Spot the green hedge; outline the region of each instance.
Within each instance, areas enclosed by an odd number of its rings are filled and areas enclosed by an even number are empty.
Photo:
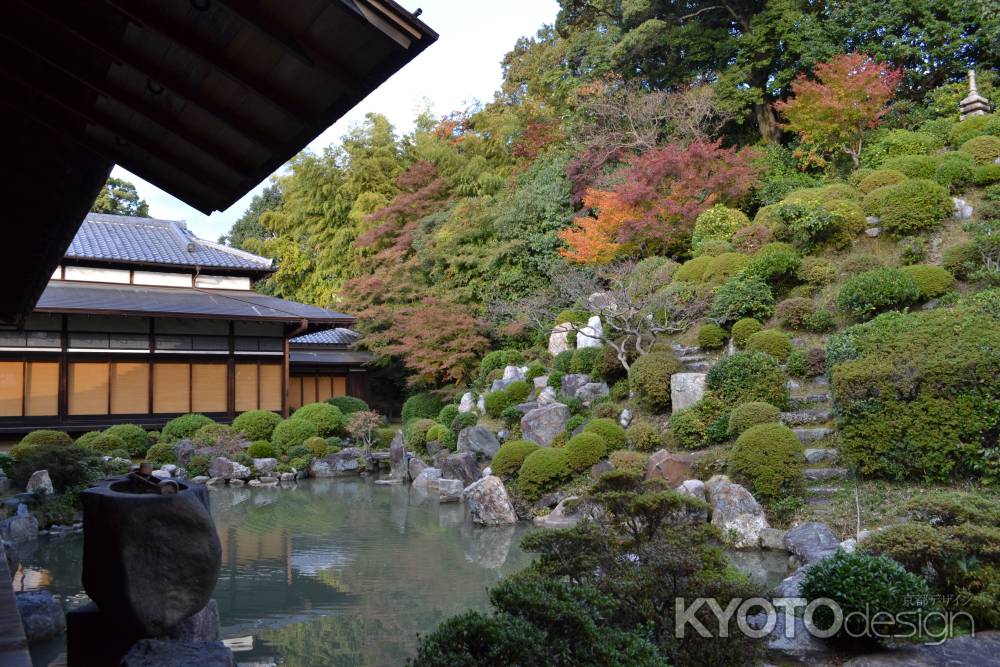
[[[938,266],[917,264],[904,267],[900,269],[913,280],[919,287],[922,299],[926,300],[940,296],[950,290],[954,282],[954,276],[945,269]]]
[[[503,443],[493,458],[490,466],[494,474],[502,478],[509,478],[517,474],[526,458],[540,447],[537,443],[525,440],[512,440]]]
[[[747,342],[746,350],[752,352],[762,352],[768,354],[778,360],[783,362],[787,359],[792,350],[792,346],[790,338],[785,332],[774,329],[764,329],[750,336]]]
[[[570,469],[579,472],[587,469],[597,463],[607,455],[608,448],[603,438],[595,433],[584,431],[570,439],[564,449],[566,462]]]
[[[133,457],[142,457],[146,452],[149,446],[148,441],[148,435],[143,427],[133,424],[120,424],[107,428],[104,433],[120,438],[124,443],[129,455]]]
[[[837,305],[839,309],[854,317],[861,319],[869,318],[881,312],[902,308],[917,302],[921,295],[920,286],[902,269],[884,268],[864,272],[850,277],[843,283],[837,296]]]
[[[315,426],[318,435],[324,438],[342,433],[346,424],[346,419],[339,409],[328,403],[323,402],[304,405],[296,410],[291,416],[291,420],[307,420]]]
[[[526,456],[518,474],[517,490],[529,500],[536,500],[544,493],[551,490],[568,479],[571,475],[564,448],[540,448]]]
[[[718,398],[732,406],[747,402],[756,401],[767,402],[783,410],[788,404],[788,393],[785,377],[777,361],[769,355],[759,352],[751,352],[747,351],[734,354],[720,361],[710,369],[706,379],[707,388]]]
[[[766,320],[773,314],[775,301],[771,288],[763,279],[753,276],[745,277],[741,276],[727,281],[715,293],[708,315],[718,323],[725,324],[747,318]]]
[[[712,262],[714,258],[709,256],[701,256],[690,260],[681,265],[674,273],[673,280],[681,282],[700,282],[709,266]]]
[[[673,374],[680,371],[681,365],[674,355],[669,352],[652,352],[637,359],[631,366],[629,372],[629,386],[636,394],[637,401],[645,408],[655,412],[664,412],[670,408],[670,379]]]
[[[329,398],[325,402],[336,407],[345,415],[349,415],[358,412],[367,411],[370,409],[367,403],[361,399],[350,396],[338,396]]]
[[[214,423],[214,421],[203,414],[188,414],[177,417],[168,422],[161,431],[160,443],[172,443],[182,439],[188,439],[192,437],[197,430],[203,426]]]

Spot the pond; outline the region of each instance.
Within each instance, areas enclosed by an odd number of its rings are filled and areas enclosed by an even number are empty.
[[[417,634],[432,631],[443,619],[466,610],[488,608],[487,588],[531,562],[518,545],[529,524],[489,529],[471,525],[461,504],[443,504],[407,486],[376,486],[369,480],[308,480],[290,488],[211,487],[212,510],[222,544],[223,564],[214,596],[219,606],[223,637],[234,650],[238,662],[265,665],[275,663],[295,667],[402,664],[416,652]],[[82,536],[40,538],[34,553],[25,555],[23,572],[15,581],[15,590],[48,588],[70,609],[88,601],[81,587]],[[741,554],[735,563],[761,582],[773,585],[785,573],[784,555],[761,553]],[[65,649],[62,639],[31,648],[35,667],[44,667]]]

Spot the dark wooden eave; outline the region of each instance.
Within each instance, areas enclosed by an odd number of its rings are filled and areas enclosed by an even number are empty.
[[[9,177],[3,182],[7,217],[3,228],[8,254],[0,268],[5,293],[0,295],[0,320],[24,316],[39,295],[113,164],[118,164],[205,213],[228,208],[438,38],[434,31],[390,0],[9,0],[0,7],[0,115]]]

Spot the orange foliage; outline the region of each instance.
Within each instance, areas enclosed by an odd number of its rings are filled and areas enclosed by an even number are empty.
[[[597,215],[576,218],[573,226],[560,232],[559,236],[568,246],[559,252],[571,262],[582,264],[606,263],[614,259],[622,245],[616,241],[620,231],[627,222],[634,220],[643,214],[639,206],[624,204],[616,192],[591,189],[587,189],[583,203]]]

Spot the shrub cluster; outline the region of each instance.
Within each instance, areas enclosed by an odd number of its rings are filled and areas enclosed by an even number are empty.
[[[327,398],[326,402],[340,410],[343,415],[347,416],[358,412],[369,411],[369,406],[364,400],[350,396],[340,396]]]
[[[703,212],[696,219],[691,241],[692,248],[696,253],[700,250],[705,242],[711,240],[730,241],[734,233],[741,228],[749,225],[750,221],[742,211],[721,204],[717,204]]]
[[[604,353],[602,347],[591,347],[589,348],[578,348],[573,354],[570,364],[570,372],[576,374],[599,375]]]
[[[237,433],[242,433],[250,441],[267,440],[271,438],[275,428],[282,420],[281,416],[271,411],[261,410],[254,410],[245,412],[236,417],[232,424],[232,430]]]
[[[105,432],[100,434],[91,440],[88,446],[95,451],[105,455],[112,455],[113,452],[127,451],[126,445],[123,439],[115,435]]]
[[[745,268],[749,261],[749,257],[743,254],[732,252],[724,252],[712,258],[705,271],[702,278],[703,282],[710,284],[719,284],[736,275]]]
[[[709,265],[713,262],[713,257],[705,255],[697,257],[687,261],[678,268],[674,274],[673,279],[680,282],[701,282]]]
[[[673,374],[680,371],[681,365],[673,354],[669,352],[652,352],[637,359],[631,366],[629,372],[629,386],[635,392],[638,402],[645,408],[655,412],[664,412],[670,408],[670,379]]]
[[[803,447],[793,431],[786,426],[776,423],[763,423],[748,427],[737,439],[729,458],[730,470],[735,479],[748,485],[755,497],[767,504],[783,498],[802,495],[804,487],[803,469],[804,465]]]
[[[146,460],[152,463],[161,465],[164,464],[176,464],[177,460],[172,444],[166,443],[161,443],[151,446],[145,456]]]
[[[792,346],[790,338],[785,332],[775,329],[764,329],[750,336],[746,345],[746,350],[750,352],[762,352],[771,356],[780,361],[785,361],[792,350]]]
[[[710,350],[720,349],[725,346],[728,337],[724,329],[718,325],[713,323],[709,323],[700,327],[697,333],[697,338],[698,346],[703,349]]]
[[[779,408],[786,408],[788,400],[788,392],[784,375],[778,363],[772,356],[759,352],[746,351],[737,353],[723,359],[711,368],[706,379],[706,384],[716,397],[729,405],[755,401],[767,402]]]
[[[981,165],[993,163],[998,158],[1000,158],[1000,137],[988,135],[975,137],[970,139],[961,145],[960,151],[972,157],[975,162]]]
[[[315,428],[318,435],[324,438],[342,433],[346,424],[346,420],[339,409],[328,403],[324,402],[304,405],[295,411],[291,416],[291,420],[304,420],[310,422]]]
[[[216,445],[218,439],[230,433],[230,427],[222,424],[212,423],[201,427],[192,435],[191,440],[197,445],[203,447],[211,447]]]
[[[863,179],[859,182],[859,189],[866,194],[882,187],[899,183],[906,180],[907,176],[903,173],[899,171],[890,169],[880,169],[870,173]]]
[[[728,423],[728,436],[733,437],[738,436],[751,427],[761,424],[779,423],[780,411],[774,406],[768,403],[756,401],[740,404],[730,412]]]
[[[668,426],[667,437],[672,446],[683,449],[699,449],[726,439],[728,428],[728,414],[723,403],[714,397],[709,395],[687,408],[672,414]]]
[[[47,470],[56,492],[84,486],[97,476],[99,457],[92,449],[72,445],[70,438],[64,432],[62,440],[50,434],[62,432],[44,430],[30,433],[14,449],[20,447],[15,456],[12,449],[13,462],[9,467],[10,478],[18,485],[25,485],[30,477],[35,471],[43,469]]]
[[[569,478],[571,473],[567,459],[565,448],[540,448],[527,455],[518,473],[517,490],[529,500],[536,500],[544,493],[551,490]]]
[[[175,418],[169,421],[164,427],[161,432],[160,442],[167,443],[172,443],[182,439],[190,439],[198,429],[205,425],[215,423],[209,418],[200,414],[187,414]]]
[[[525,401],[531,393],[533,387],[527,381],[515,380],[508,385],[505,389],[487,394],[485,398],[485,404],[486,414],[493,418],[500,418],[506,408],[514,406]]]
[[[903,308],[918,301],[921,296],[920,286],[902,269],[883,268],[860,273],[849,278],[843,283],[837,296],[837,305],[839,309],[859,319],[869,318],[881,312]]]
[[[733,322],[745,318],[752,318],[760,320],[769,319],[773,313],[775,300],[770,287],[762,278],[750,276],[731,279],[718,288],[713,299],[709,314],[712,319],[721,324]]]
[[[265,440],[259,440],[251,443],[247,451],[248,454],[253,458],[272,458],[278,455],[273,444]]]
[[[627,450],[619,450],[611,453],[608,458],[615,470],[619,470],[628,473],[638,475],[644,475],[647,465],[649,456],[642,452]]]
[[[419,453],[425,453],[428,440],[428,436],[432,429],[441,425],[431,419],[423,418],[418,418],[407,422],[404,426],[404,439],[408,448]]]
[[[774,242],[763,247],[751,258],[743,272],[745,277],[755,277],[770,284],[779,284],[794,276],[801,262],[801,257],[794,247],[787,243],[779,242]]]
[[[539,448],[538,444],[525,440],[512,440],[503,443],[493,458],[490,466],[494,474],[505,479],[510,478],[517,474],[527,456]]]
[[[784,327],[795,330],[800,330],[805,329],[810,317],[815,313],[815,305],[811,299],[800,297],[795,297],[783,301],[778,304],[775,310],[775,315]]]
[[[597,435],[602,438],[607,450],[615,450],[623,448],[626,442],[626,431],[614,418],[596,418],[588,422],[584,428],[584,432],[589,432]]]
[[[433,419],[439,414],[443,406],[442,400],[435,394],[426,392],[412,395],[406,399],[401,410],[401,415],[404,422],[417,418]]]
[[[657,450],[663,446],[663,435],[660,429],[650,421],[645,419],[634,419],[626,431],[626,441],[629,446],[634,449],[647,452]]]
[[[818,257],[810,256],[802,259],[796,274],[797,278],[809,284],[818,286],[829,284],[835,281],[837,276],[837,270],[834,264],[828,260]]]

